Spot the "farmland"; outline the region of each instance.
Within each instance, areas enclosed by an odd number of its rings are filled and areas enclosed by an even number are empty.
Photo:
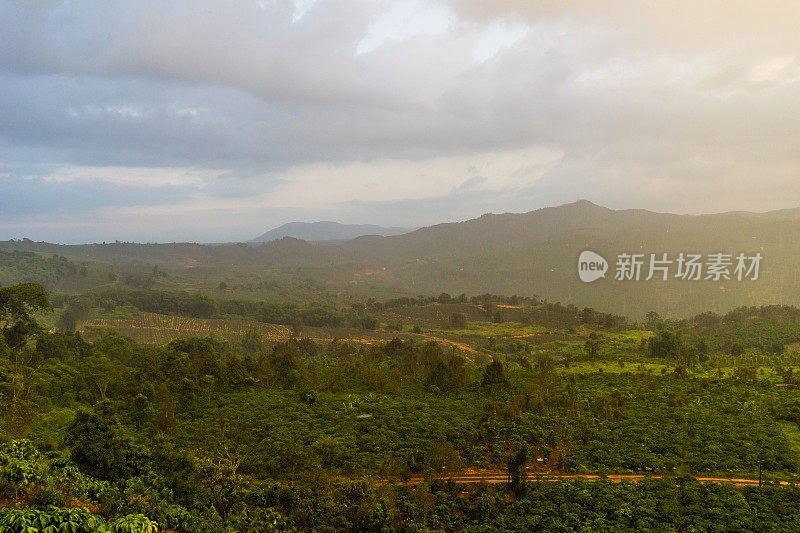
[[[231,318],[217,318],[201,319],[140,312],[133,318],[92,318],[81,322],[81,328],[91,337],[103,336],[104,331],[112,330],[141,344],[164,344],[176,339],[188,337],[209,337],[226,341],[239,341],[246,335],[254,333],[267,342],[281,342],[298,335],[320,342],[331,342],[335,340],[357,344],[385,343],[397,337],[406,340],[415,339],[421,342],[434,341],[456,349],[468,356],[477,352],[469,345],[434,333],[413,333],[388,330],[371,330],[306,326],[295,332],[289,327],[277,324],[269,324],[257,321]]]
[[[238,319],[201,319],[141,312],[134,318],[95,318],[84,321],[81,325],[83,329],[95,335],[100,335],[102,329],[113,329],[122,335],[129,337],[140,343],[147,344],[164,344],[177,338],[192,337],[210,337],[230,341],[239,340],[248,333],[253,332],[268,339],[285,340],[291,336],[291,329],[285,326]]]
[[[0,453],[0,468],[8,478],[20,464],[36,476],[12,482],[14,504],[61,517],[37,503],[43,490],[60,506],[77,499],[98,512],[75,518],[109,523],[138,516],[180,532],[251,530],[264,519],[286,530],[340,530],[341,520],[329,522],[326,516],[348,516],[344,530],[391,529],[413,521],[444,529],[473,527],[489,518],[498,524],[531,520],[536,515],[519,509],[544,499],[590,489],[631,499],[635,507],[654,500],[671,505],[683,497],[714,497],[731,510],[779,508],[800,480],[800,392],[797,388],[797,313],[791,309],[752,308],[717,317],[703,315],[703,327],[653,316],[645,324],[588,309],[504,296],[423,297],[336,303],[241,300],[224,291],[114,289],[62,297],[53,313],[44,306],[30,317],[46,326],[32,337],[23,357],[23,395],[9,401],[0,429],[6,446]],[[590,516],[604,524],[631,525],[629,515],[604,514],[601,501],[582,500],[569,520],[578,522]],[[486,472],[493,486],[476,483],[474,472]],[[710,479],[739,479],[737,488],[715,482]],[[787,524],[799,509],[770,523]],[[331,502],[346,500],[354,516]],[[0,520],[20,518],[9,511],[0,511]],[[704,510],[685,511],[692,521]],[[234,491],[221,499],[220,486]],[[768,486],[758,486],[759,469]],[[76,332],[64,326],[75,320]]]

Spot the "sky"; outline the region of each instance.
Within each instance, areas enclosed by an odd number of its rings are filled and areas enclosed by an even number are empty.
[[[690,214],[738,210],[762,211],[800,206],[800,4],[795,0],[751,1],[530,0],[170,0],[0,0],[0,239],[23,238],[68,243],[113,241],[164,242],[180,241],[221,242],[247,240],[286,222],[327,220],[409,227],[469,219],[488,212],[519,212],[586,199],[615,209],[638,208]]]

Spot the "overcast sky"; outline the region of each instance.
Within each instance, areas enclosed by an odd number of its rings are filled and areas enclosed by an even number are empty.
[[[574,1],[374,0],[127,0],[0,0],[0,239],[21,238],[75,243],[118,240],[215,242],[247,239],[292,220],[415,226],[472,218],[486,212],[522,212],[585,198],[613,208],[639,208],[684,213],[800,207],[800,4],[795,0],[761,2],[730,0],[578,0]]]

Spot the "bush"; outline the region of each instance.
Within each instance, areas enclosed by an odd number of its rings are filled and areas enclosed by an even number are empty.
[[[49,532],[67,531],[77,533],[95,533],[107,531],[104,521],[100,517],[93,515],[83,508],[65,509],[54,507],[49,507],[45,510],[0,509],[0,525],[4,533],[18,533]],[[156,530],[141,530],[142,533],[150,533]]]

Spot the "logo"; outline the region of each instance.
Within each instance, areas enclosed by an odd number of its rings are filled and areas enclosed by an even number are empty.
[[[630,253],[624,252],[617,254],[613,280],[618,281],[647,281],[654,280],[667,281],[673,279],[689,281],[706,281],[719,282],[732,281],[741,282],[759,280],[763,255],[759,251],[753,254],[716,252],[706,254],[681,252],[677,254],[663,253]],[[586,250],[581,253],[578,260],[578,273],[582,282],[590,283],[604,277],[609,269],[609,263],[597,253]]]
[[[578,260],[578,271],[581,281],[585,283],[589,283],[601,278],[605,278],[605,274],[609,268],[608,263],[603,257],[596,253],[588,250],[581,253]]]

